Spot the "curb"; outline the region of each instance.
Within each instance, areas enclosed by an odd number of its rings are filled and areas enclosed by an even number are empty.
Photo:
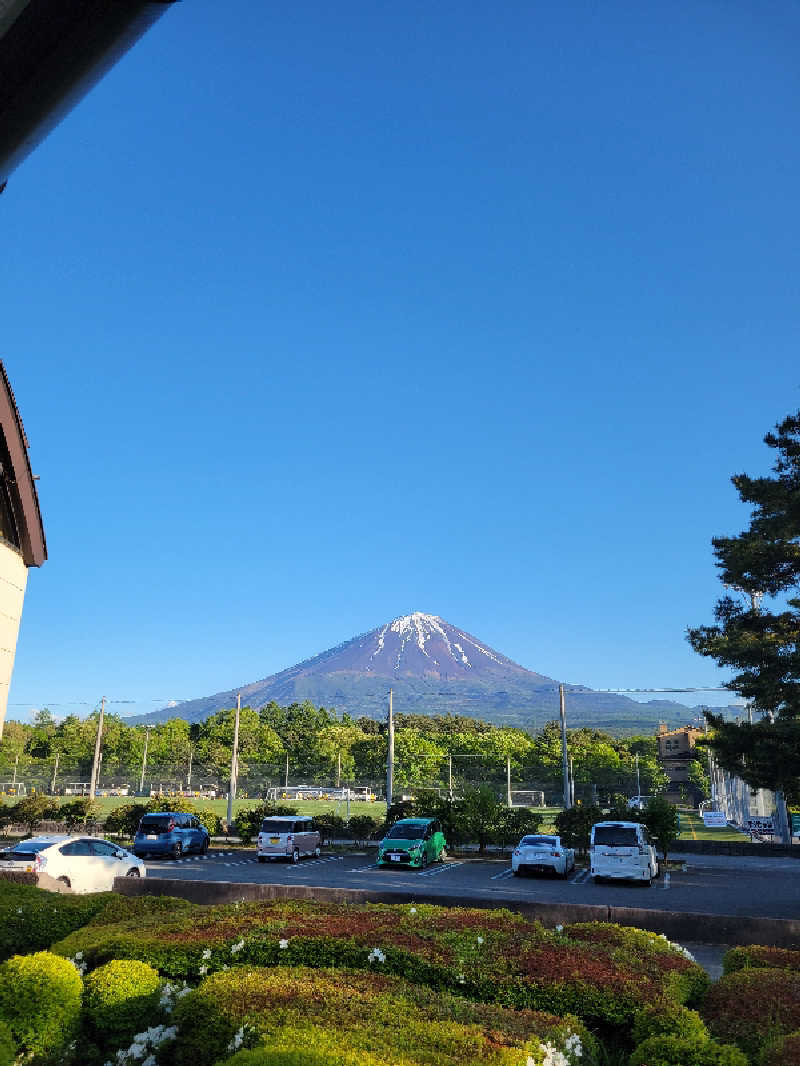
[[[481,909],[507,909],[548,926],[565,925],[577,922],[598,921],[640,928],[664,935],[671,940],[731,946],[754,944],[790,948],[800,948],[800,920],[760,918],[731,915],[663,911],[605,905],[529,902],[515,900],[464,896],[457,900],[457,906]],[[228,882],[159,878],[132,879],[121,877],[114,881],[114,891],[126,896],[161,895],[177,897],[202,905],[242,902],[300,899],[337,903],[375,903],[398,904],[411,902],[447,906],[441,895],[314,886]]]

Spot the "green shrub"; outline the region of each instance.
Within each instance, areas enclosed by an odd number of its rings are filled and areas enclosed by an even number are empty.
[[[766,1044],[759,1060],[761,1066],[800,1066],[800,1030]]]
[[[49,948],[53,943],[85,925],[114,898],[113,893],[101,893],[84,896],[57,895],[28,885],[4,885],[0,905],[0,960],[11,956]]]
[[[252,808],[240,810],[235,819],[233,827],[236,834],[245,845],[249,846],[258,835],[263,819],[273,816],[289,816],[297,814],[297,808],[284,805],[280,805],[270,802],[265,802]]]
[[[345,835],[345,823],[342,817],[332,812],[324,812],[314,816],[314,825],[320,834],[322,843],[330,842],[333,839],[342,839]]]
[[[764,968],[800,971],[800,950],[785,949],[774,947],[758,945],[750,945],[731,948],[723,958],[723,970],[725,974],[736,972],[748,968]]]
[[[741,970],[724,976],[710,988],[700,1012],[712,1035],[723,1041],[735,1043],[756,1062],[764,1046],[800,1029],[800,973],[784,970],[755,968]]]
[[[168,896],[138,896],[128,897],[112,893],[104,906],[94,914],[88,924],[92,926],[102,926],[115,925],[121,922],[129,922],[153,916],[160,918],[173,916],[179,913],[192,910],[194,905],[187,900]]]
[[[356,842],[362,842],[371,839],[382,825],[382,821],[368,814],[351,816],[347,824],[347,830]]]
[[[262,1047],[237,1052],[231,1058],[224,1060],[223,1066],[371,1066],[375,1061],[371,1055],[365,1058],[362,1052],[349,1055],[340,1047],[329,1053],[309,1048],[307,1044],[303,1049],[279,1050]],[[380,1066],[384,1066],[382,1060]]]
[[[82,979],[71,962],[48,952],[40,952],[26,956],[15,956],[0,965],[0,1018],[9,1028],[19,1048],[39,1058],[50,1056],[71,1039],[77,1029],[81,1008]]]
[[[748,1059],[738,1048],[731,1045],[721,1045],[712,1040],[702,1041],[681,1038],[673,1035],[653,1036],[636,1047],[629,1060],[630,1066],[748,1066]]]
[[[245,1057],[243,1062],[315,1062],[307,1053],[316,1054],[319,1066],[332,1062],[340,1066],[435,1063],[439,1066],[519,1066],[528,1054],[536,1065],[543,1060],[543,1041],[558,1049],[573,1047],[569,1061],[589,1066],[597,1062],[597,1045],[577,1020],[528,1011],[512,1011],[422,989],[396,978],[375,974],[365,983],[363,974],[280,967],[269,970],[240,966],[209,977],[176,1005],[173,1018],[183,1036],[175,1050],[175,1066],[210,1066],[240,1045],[262,1045],[272,1053],[291,1054],[302,1048],[306,1058],[277,1058]]]
[[[632,1044],[638,1045],[653,1037],[669,1035],[696,1042],[702,1042],[709,1039],[708,1029],[697,1012],[670,1002],[646,1005],[636,1016],[631,1033]]]
[[[402,905],[347,905],[297,901],[268,901],[237,905],[184,909],[174,914],[145,914],[110,925],[93,923],[63,939],[53,949],[70,957],[80,950],[90,968],[120,958],[140,959],[172,978],[193,979],[236,962],[264,966],[284,965],[361,970],[395,975],[429,988],[446,990],[481,1001],[560,1014],[575,1014],[594,1024],[629,1027],[637,1013],[648,1003],[688,1003],[706,988],[708,980],[703,971],[662,938],[639,930],[595,925],[575,927],[576,935],[548,933],[538,924],[506,911]]]
[[[134,960],[115,960],[96,969],[86,977],[84,985],[84,1011],[88,1030],[102,1042],[111,1046],[120,1044],[136,1033],[154,1024],[159,1013],[161,982],[157,971],[145,963]]]
[[[0,1022],[0,1066],[13,1066],[16,1060],[16,1046],[10,1029],[4,1022]]]

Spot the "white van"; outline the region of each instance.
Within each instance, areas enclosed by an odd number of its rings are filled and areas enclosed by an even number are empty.
[[[257,842],[257,856],[260,863],[277,858],[287,859],[295,863],[304,855],[320,856],[320,834],[314,827],[311,817],[289,816],[273,816],[263,819]]]
[[[650,841],[644,826],[638,822],[616,821],[598,822],[592,827],[590,846],[591,875],[596,883],[605,878],[643,881],[650,884],[653,878],[658,876],[659,868],[656,852]]]

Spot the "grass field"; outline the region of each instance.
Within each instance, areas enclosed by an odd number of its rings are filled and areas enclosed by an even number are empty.
[[[696,812],[681,809],[680,813],[681,827],[680,839],[726,841],[734,841],[745,842],[749,840],[748,835],[731,828],[708,828],[704,826],[702,819]]]

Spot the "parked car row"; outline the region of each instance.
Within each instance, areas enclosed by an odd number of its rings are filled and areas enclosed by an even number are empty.
[[[122,876],[139,878],[146,876],[146,866],[137,856],[109,841],[97,838],[64,834],[51,834],[23,840],[0,853],[0,869],[47,874],[77,893],[111,891],[115,878]]]

